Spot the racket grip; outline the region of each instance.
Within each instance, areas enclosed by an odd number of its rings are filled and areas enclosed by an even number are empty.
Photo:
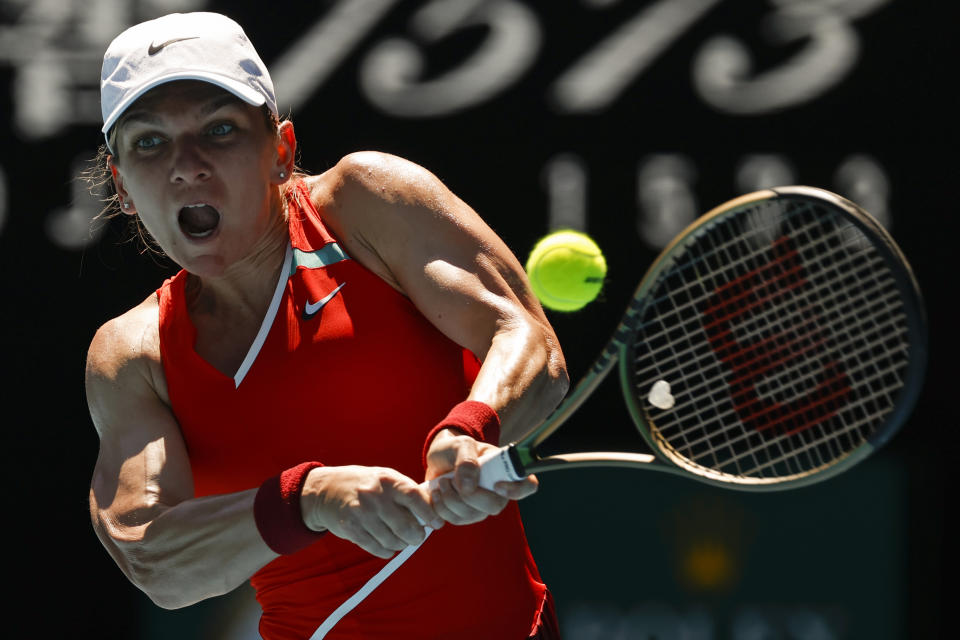
[[[510,457],[510,445],[487,452],[478,459],[480,473],[479,486],[492,492],[496,483],[502,481],[522,481],[526,476],[518,473]],[[453,472],[449,472],[423,484],[429,492],[435,488],[440,479],[453,477]],[[421,520],[420,525],[426,525]],[[427,531],[433,531],[428,526]]]
[[[496,450],[488,452],[479,459],[480,471],[479,486],[492,491],[496,483],[502,481],[519,481],[527,477],[518,473],[510,456],[510,447],[506,446]]]
[[[509,453],[510,446],[506,446],[499,449],[491,450],[480,457],[478,461],[480,473],[479,486],[492,491],[496,483],[502,481],[521,481],[527,476],[517,473]],[[426,483],[426,489],[433,490],[441,478],[449,478],[453,476],[453,471],[433,479]]]

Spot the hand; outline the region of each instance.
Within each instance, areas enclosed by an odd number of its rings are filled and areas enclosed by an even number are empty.
[[[395,552],[423,541],[426,535],[422,521],[435,529],[443,525],[443,521],[430,505],[428,493],[411,479],[396,471],[388,468],[356,466],[322,467],[310,471],[301,494],[301,507],[304,523],[311,529],[319,531],[326,530],[339,537],[351,541],[370,553],[381,558],[391,558]]]
[[[531,475],[519,482],[497,482],[492,492],[479,486],[479,457],[489,450],[497,448],[492,445],[478,441],[454,429],[444,429],[438,433],[430,445],[427,456],[428,468],[425,478],[429,481],[437,478],[436,486],[429,491],[434,510],[446,521],[456,525],[471,524],[500,513],[510,500],[519,500],[536,492],[538,485],[536,477]],[[453,471],[452,479],[440,477]]]

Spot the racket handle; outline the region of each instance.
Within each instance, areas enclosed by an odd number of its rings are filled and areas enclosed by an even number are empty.
[[[498,449],[492,450],[481,456],[478,460],[480,470],[479,487],[492,491],[496,483],[502,481],[521,481],[527,476],[518,474],[510,457],[510,445]],[[423,485],[429,491],[435,488],[440,479],[453,477],[452,471],[431,480]],[[425,527],[428,532],[433,531],[429,527]],[[420,525],[426,525],[421,520]]]
[[[496,483],[502,481],[521,481],[527,476],[518,474],[509,454],[510,446],[506,446],[499,449],[491,450],[480,457],[478,461],[480,470],[479,487],[492,491]],[[426,489],[433,490],[441,478],[449,478],[453,476],[453,472],[449,472],[426,483]]]
[[[527,475],[518,473],[510,456],[510,445],[489,452],[479,458],[480,472],[479,486],[492,491],[496,483],[502,481],[519,481],[524,479]]]

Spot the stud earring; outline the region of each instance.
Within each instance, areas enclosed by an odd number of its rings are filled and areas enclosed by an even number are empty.
[[[286,176],[285,172],[281,171],[280,173],[279,171],[279,177],[281,178],[285,178]]]
[[[129,209],[130,205],[128,202],[124,202],[123,204],[123,208],[125,209]]]

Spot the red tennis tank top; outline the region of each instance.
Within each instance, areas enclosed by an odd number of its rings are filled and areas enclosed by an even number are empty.
[[[476,358],[437,330],[409,300],[349,256],[330,235],[301,182],[289,210],[289,244],[285,266],[264,324],[243,365],[233,378],[224,375],[195,353],[196,330],[189,317],[184,292],[187,276],[183,270],[160,287],[160,345],[171,405],[187,444],[197,497],[256,488],[267,478],[303,461],[316,460],[329,466],[352,464],[391,467],[418,481],[424,476],[420,458],[424,435],[458,402],[465,398],[479,367]],[[501,515],[470,526],[446,526],[433,534],[421,548],[326,636],[330,640],[353,638],[423,639],[428,638],[523,639],[530,632],[545,592],[525,539],[517,507],[512,503]],[[259,631],[268,640],[309,638],[318,625],[387,562],[331,534],[306,549],[270,562],[250,579],[263,610]]]

